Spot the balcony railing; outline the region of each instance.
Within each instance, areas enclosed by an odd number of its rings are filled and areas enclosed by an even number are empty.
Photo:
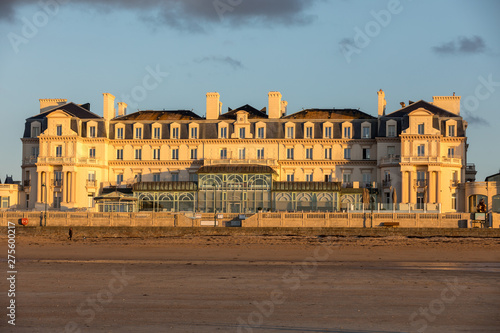
[[[89,188],[90,187],[97,187],[97,181],[95,180],[87,180],[86,182],[86,186]]]
[[[254,164],[270,166],[276,166],[278,165],[277,160],[273,159],[231,159],[227,158],[229,159],[205,159],[204,161],[204,165],[208,165],[229,164]]]
[[[343,182],[342,185],[343,188],[353,188],[353,183],[351,182]]]
[[[53,183],[54,187],[62,187],[63,181],[58,179],[54,180]]]
[[[401,159],[399,155],[387,155],[389,156],[382,157],[380,161],[381,164],[399,164],[401,161]]]
[[[405,156],[401,158],[401,162],[404,163],[441,163],[460,164],[462,163],[462,159],[458,157],[450,157],[442,156],[444,157],[430,156]]]
[[[29,157],[25,157],[23,161],[25,165],[33,165],[37,163],[37,156],[31,156]]]
[[[38,157],[38,163],[58,164],[74,164],[75,162],[75,158],[67,157]]]
[[[391,186],[391,180],[389,179],[385,180],[382,181],[382,186],[385,188],[387,188]]]
[[[31,185],[31,181],[29,180],[24,180],[23,182],[23,186],[26,187],[30,187]]]
[[[476,171],[475,164],[471,163],[468,163],[466,166],[466,172],[469,173],[476,173]]]
[[[413,181],[415,182],[414,183],[416,187],[426,187],[428,184],[428,180],[426,179],[418,179]]]
[[[450,180],[450,186],[453,187],[457,187],[459,183],[459,181],[455,179],[451,179],[453,180]]]

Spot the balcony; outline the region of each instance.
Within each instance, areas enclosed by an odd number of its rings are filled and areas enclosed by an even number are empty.
[[[31,185],[31,180],[24,180],[23,182],[23,186],[26,187],[30,187]]]
[[[66,157],[38,157],[38,163],[51,164],[73,164],[75,163],[75,159],[74,158]]]
[[[23,160],[23,164],[26,165],[35,165],[37,162],[37,156],[32,156],[28,157],[25,157]]]
[[[428,180],[426,179],[416,179],[418,180],[414,180],[414,186],[418,187],[419,188],[427,187],[428,185]]]
[[[59,179],[57,179],[53,181],[53,186],[56,187],[62,187],[63,183],[63,181]]]
[[[459,181],[455,179],[451,179],[450,182],[450,187],[457,187],[459,183]]]
[[[382,157],[380,160],[380,164],[399,164],[401,161],[401,159],[399,155],[387,155],[389,156]]]
[[[204,165],[206,166],[224,164],[253,164],[271,166],[278,166],[277,160],[273,159],[205,159],[204,161]]]
[[[98,182],[95,180],[87,180],[86,183],[86,187],[89,188],[94,188],[98,187]]]
[[[392,184],[390,179],[386,179],[388,180],[383,180],[382,182],[382,186],[383,188],[387,188],[391,187],[391,183]]]
[[[343,182],[342,184],[342,188],[353,188],[353,183],[351,182]]]
[[[439,162],[439,158],[438,157],[428,156],[407,156],[401,158],[401,162],[404,163],[435,163]]]

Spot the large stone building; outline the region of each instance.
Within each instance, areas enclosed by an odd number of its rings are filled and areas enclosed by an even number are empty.
[[[115,111],[115,97],[105,92],[102,117],[90,111],[90,105],[70,103],[63,99],[41,99],[39,114],[27,119],[23,139],[23,204],[28,209],[43,209],[46,203],[51,209],[89,209],[98,203],[99,210],[126,211],[134,210],[224,212],[251,213],[259,210],[324,211],[373,209],[451,212],[466,209],[465,198],[459,194],[459,184],[473,179],[475,171],[467,167],[467,124],[460,115],[460,96],[434,97],[432,102],[412,102],[393,112],[387,114],[385,96],[382,90],[378,92],[378,115],[374,116],[354,109],[308,109],[288,114],[287,105],[279,92],[269,92],[267,107],[260,110],[248,105],[222,112],[219,93],[207,93],[206,98],[206,118],[187,110],[165,111],[142,111],[126,114],[126,103],[118,103]]]

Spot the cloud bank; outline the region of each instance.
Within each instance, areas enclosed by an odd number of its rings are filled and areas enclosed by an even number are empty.
[[[465,54],[477,54],[485,52],[486,48],[486,44],[484,40],[480,36],[476,36],[468,37],[461,36],[454,40],[440,44],[442,45],[433,47],[433,52],[444,55]]]

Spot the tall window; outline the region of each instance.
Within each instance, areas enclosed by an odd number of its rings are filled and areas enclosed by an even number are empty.
[[[257,158],[260,159],[264,159],[264,148],[260,148],[262,149],[257,149]]]
[[[292,159],[293,161],[294,157],[294,148],[287,148],[287,159]]]
[[[388,146],[387,149],[388,157],[394,157],[395,153],[395,146]]]
[[[350,139],[351,137],[351,127],[344,127],[344,138],[346,138]]]
[[[306,181],[308,182],[312,182],[313,180],[313,173],[307,173],[306,176]]]
[[[224,127],[220,128],[220,138],[225,139],[227,139],[227,127]]]
[[[294,137],[294,128],[292,127],[287,127],[287,138],[293,139]]]
[[[90,126],[89,129],[89,137],[94,138],[96,137],[96,127],[94,126]]]
[[[178,160],[179,158],[179,150],[178,148],[174,148],[173,150],[172,148],[172,160]]]
[[[89,158],[94,159],[95,159],[96,155],[96,149],[93,147],[89,149]]]
[[[362,127],[362,137],[365,138],[370,138],[370,127],[364,126],[366,127]]]
[[[289,182],[293,182],[294,180],[294,174],[287,174],[287,181]]]
[[[197,139],[198,137],[198,128],[194,127],[192,128],[191,129],[191,139]]]
[[[455,149],[453,148],[448,148],[448,157],[450,158],[454,158],[455,154]]]
[[[179,139],[179,129],[178,127],[174,127],[172,130],[172,139]]]
[[[421,181],[426,179],[426,172],[424,171],[417,171],[417,180]]]
[[[418,124],[418,134],[421,135],[425,134],[425,126],[423,122],[422,124]]]
[[[160,139],[161,137],[161,129],[159,127],[155,127],[153,130],[153,138],[156,139]]]
[[[388,131],[387,136],[390,137],[396,137],[396,125],[388,125]]]
[[[351,159],[351,148],[345,148],[344,151],[344,159]]]
[[[38,157],[39,153],[39,147],[32,147],[31,152],[31,157],[36,158]]]
[[[140,182],[138,183],[142,182],[142,173],[137,173],[134,177],[135,182]]]
[[[122,128],[117,128],[117,132],[116,137],[118,139],[123,139],[124,137],[124,129]]]
[[[174,182],[178,182],[179,180],[179,174],[177,173],[172,173],[172,181]]]
[[[220,159],[227,159],[227,148],[224,148],[220,150]]]
[[[54,174],[54,185],[57,186],[61,186],[62,184],[62,172],[60,171],[55,171]]]
[[[117,178],[116,179],[117,185],[120,185],[123,181],[123,174],[117,174]]]
[[[246,156],[246,152],[245,148],[240,148],[238,151],[238,155],[240,160],[244,160]]]
[[[311,139],[313,138],[313,127],[306,127],[306,138]]]
[[[325,159],[329,159],[328,160],[332,159],[332,148],[325,148],[324,153],[325,151]]]
[[[37,138],[40,134],[40,127],[36,126],[32,128],[31,137],[33,138]]]
[[[116,152],[116,159],[119,160],[123,160],[123,149],[117,149]]]
[[[343,183],[349,183],[347,184],[351,183],[351,174],[349,173],[344,173],[343,176]]]
[[[135,149],[135,159],[137,160],[141,160],[142,158],[142,149]]]
[[[364,148],[363,151],[363,159],[370,159],[370,148]]]
[[[62,136],[62,125],[57,125],[56,130],[57,137],[58,136]]]
[[[257,130],[259,140],[260,139],[264,139],[265,136],[264,131],[264,127],[259,127]]]
[[[419,156],[425,156],[425,145],[418,145],[417,150],[418,157]]]
[[[191,149],[190,154],[191,159],[193,160],[197,160],[198,156],[197,158],[197,153],[198,149],[194,148],[196,149]]]
[[[88,181],[92,181],[92,182],[96,180],[96,172],[94,171],[89,171],[88,174]]]
[[[138,139],[142,139],[142,128],[136,128],[135,131],[135,138]]]
[[[159,173],[154,173],[153,176],[153,182],[160,182],[161,174]]]
[[[246,134],[245,128],[240,128],[239,131],[239,138],[244,139]]]
[[[62,145],[61,147],[60,145],[56,147],[56,157],[62,157]]]
[[[156,160],[160,160],[160,148],[154,148],[153,151],[153,159]]]
[[[448,136],[453,137],[455,136],[455,125],[452,125],[448,126]]]
[[[327,138],[332,138],[332,127],[325,127],[324,131],[325,129],[324,137]]]
[[[313,148],[307,148],[306,151],[306,159],[313,159]]]
[[[452,209],[455,210],[457,209],[457,200],[456,193],[452,193],[451,203]]]
[[[364,186],[371,184],[371,173],[364,173],[362,174],[363,178],[363,183],[366,185]]]

